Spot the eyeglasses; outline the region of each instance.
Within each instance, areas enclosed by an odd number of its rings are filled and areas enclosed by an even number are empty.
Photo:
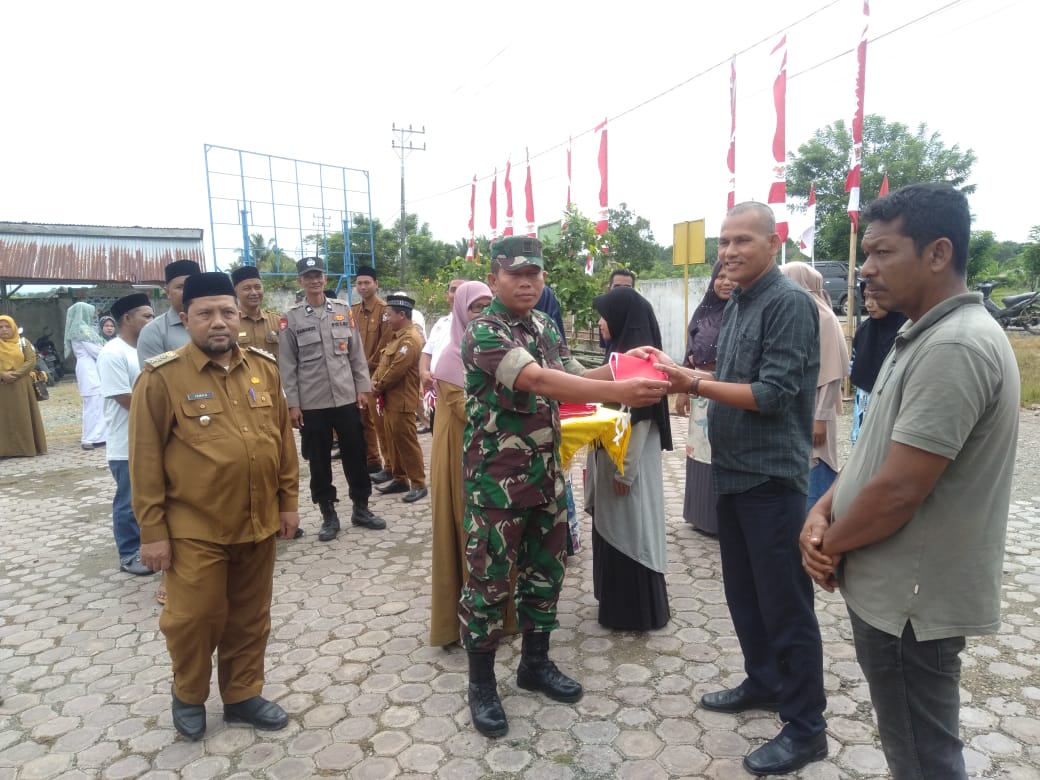
[[[468,308],[469,313],[481,313],[489,304],[478,302],[474,302]]]

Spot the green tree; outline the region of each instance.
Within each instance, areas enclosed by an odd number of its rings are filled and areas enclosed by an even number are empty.
[[[619,209],[608,209],[608,232],[614,235],[609,245],[612,262],[618,266],[628,268],[641,277],[648,275],[662,259],[662,248],[656,242],[648,220],[637,215],[629,209],[626,203],[621,203]]]
[[[573,314],[577,328],[588,328],[599,319],[592,307],[592,298],[605,290],[611,269],[620,265],[614,259],[613,250],[607,248],[615,246],[614,236],[609,230],[602,236],[596,235],[595,224],[572,205],[567,211],[567,224],[562,228],[559,241],[546,244],[542,249],[546,261],[547,283],[553,288],[565,316]],[[590,254],[592,258],[595,271],[591,276],[585,273],[586,259]]]
[[[946,146],[938,132],[933,132],[922,122],[914,132],[900,122],[889,123],[880,115],[870,114],[864,120],[860,194],[861,209],[875,199],[886,172],[892,189],[918,182],[946,182],[967,195],[974,192],[976,186],[967,184],[976,158],[972,149],[962,151],[958,145]],[[814,133],[812,138],[788,156],[787,187],[789,193],[808,193],[814,183],[817,199],[817,222],[815,240],[815,254],[818,259],[848,259],[850,223],[847,214],[848,195],[844,191],[853,139],[844,121],[839,120]]]
[[[969,244],[967,270],[967,281],[970,287],[979,278],[989,274],[994,265],[992,257],[996,242],[995,234],[991,231],[972,231]]]
[[[1040,225],[1034,225],[1029,234],[1030,241],[1033,242],[1025,247],[1022,254],[1023,266],[1030,289],[1036,290],[1040,281]]]

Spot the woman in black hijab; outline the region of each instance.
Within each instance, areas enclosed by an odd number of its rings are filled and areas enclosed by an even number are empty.
[[[654,405],[631,410],[631,432],[624,462],[624,473],[620,473],[605,451],[594,449],[590,454],[587,472],[586,509],[593,515],[592,534],[594,593],[599,602],[598,622],[605,627],[621,630],[650,630],[664,627],[670,618],[665,581],[667,559],[661,451],[672,449],[672,443],[667,398]],[[652,306],[631,287],[618,287],[594,299],[593,306],[600,314],[600,333],[618,353],[643,345],[663,349],[659,327]]]
[[[707,436],[707,398],[690,399],[684,394],[677,399],[677,411],[681,414],[689,413],[689,424],[686,448],[686,476],[683,518],[699,532],[714,536],[718,531],[716,508],[717,499],[712,486],[711,463],[711,451]],[[734,287],[728,279],[720,261],[716,261],[706,293],[691,318],[688,329],[688,343],[684,366],[709,371],[715,371],[717,345],[724,309]]]
[[[869,398],[885,357],[891,349],[898,331],[906,320],[905,314],[884,310],[868,292],[864,292],[864,305],[869,316],[858,328],[853,338],[851,362],[850,381],[856,387],[850,437],[852,444],[856,443],[869,403]]]

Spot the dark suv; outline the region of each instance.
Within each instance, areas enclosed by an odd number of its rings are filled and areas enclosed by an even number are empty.
[[[841,261],[819,260],[814,263],[816,270],[820,272],[823,277],[824,286],[831,298],[834,310],[844,315],[849,315],[849,310],[847,304],[848,270],[847,263]],[[859,311],[863,311],[862,295],[857,275],[854,293],[857,306]]]

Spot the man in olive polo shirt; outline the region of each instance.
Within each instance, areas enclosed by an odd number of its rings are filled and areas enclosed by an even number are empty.
[[[867,259],[861,270],[869,294],[885,309],[908,315],[872,391],[870,409],[852,455],[833,486],[808,515],[800,539],[805,569],[827,591],[839,585],[848,607],[858,659],[869,685],[883,748],[893,777],[953,780],[966,777],[959,727],[960,654],[967,636],[998,631],[1003,554],[1019,418],[1020,376],[1007,337],[982,305],[981,294],[968,292],[965,281],[971,218],[966,197],[944,183],[907,186],[873,202],[863,213],[869,223],[861,243]]]

